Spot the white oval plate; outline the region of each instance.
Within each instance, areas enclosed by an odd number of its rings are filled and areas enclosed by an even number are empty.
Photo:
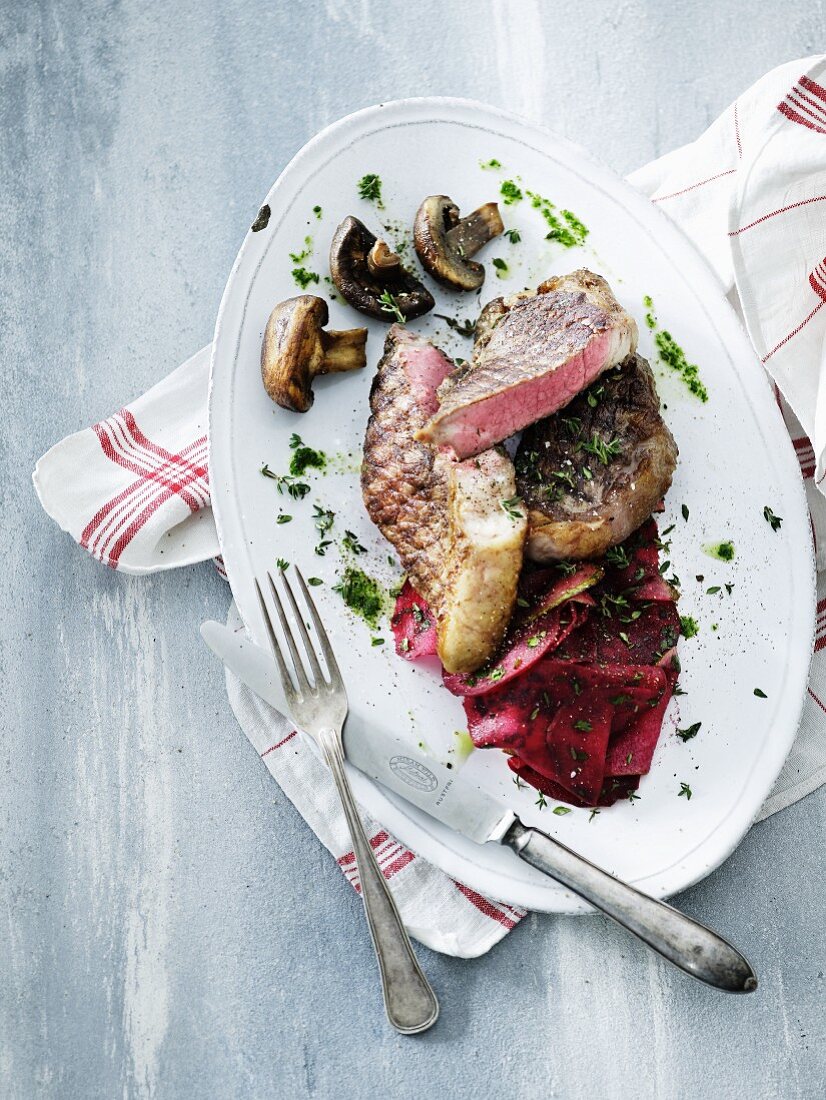
[[[465,723],[461,703],[444,690],[435,671],[396,658],[388,624],[380,632],[387,644],[373,647],[369,628],[346,611],[333,586],[347,556],[339,546],[346,528],[369,549],[358,564],[389,587],[399,575],[387,562],[390,548],[372,526],[362,505],[357,472],[373,372],[387,327],[362,317],[339,301],[331,302],[331,328],[368,325],[368,369],[316,383],[315,406],[303,417],[277,408],[262,389],[259,367],[261,337],[272,305],[297,293],[290,257],[312,236],[314,249],[303,266],[326,276],[329,241],[338,222],[352,212],[376,231],[382,222],[407,239],[417,205],[429,193],[449,193],[465,212],[497,196],[502,179],[512,179],[576,213],[591,230],[584,248],[568,250],[544,240],[546,226],[528,199],[502,209],[507,227],[520,230],[521,243],[498,240],[481,255],[489,273],[480,298],[438,292],[436,312],[471,317],[487,299],[585,264],[605,275],[640,325],[642,351],[654,364],[666,416],[682,454],[660,529],[674,525],[670,558],[682,584],[681,612],[695,616],[701,632],[680,646],[686,695],[674,701],[652,770],[641,784],[639,801],[621,803],[595,817],[580,809],[560,816],[535,805],[536,791],[516,788],[501,752],[476,750],[462,766],[463,777],[498,795],[528,824],[540,826],[599,864],[656,896],[667,896],[701,879],[733,851],[769,792],[794,739],[804,695],[814,627],[814,568],[807,509],[797,463],[764,372],[713,274],[673,224],[649,202],[578,148],[512,115],[469,101],[436,98],[401,101],[357,112],[321,132],[293,159],[266,198],[272,212],[266,229],[248,233],[227,281],[213,343],[209,427],[212,498],[228,576],[236,602],[256,641],[266,645],[252,580],[283,557],[326,582],[314,590],[347,683],[351,711],[448,760]],[[474,846],[354,771],[350,776],[361,804],[409,847],[473,889],[513,905],[566,914],[584,910],[578,899],[497,846]],[[286,473],[291,432],[333,457],[330,473],[307,477],[314,491],[301,503],[279,495],[260,467]],[[656,357],[642,302],[650,294],[660,320],[698,365],[711,397],[702,405]],[[334,542],[324,557],[314,555],[313,503],[335,510]],[[432,336],[454,356],[467,356],[469,344],[431,316],[411,326]],[[384,212],[357,196],[357,180],[372,171],[383,179]],[[704,545],[733,540],[737,558],[728,565],[708,555]],[[673,733],[678,702],[680,726],[703,722],[699,735],[685,743]],[[775,533],[762,514],[766,504],[784,521]],[[505,258],[510,277],[497,279],[492,257]],[[330,287],[323,280],[314,290],[329,299]],[[503,170],[480,168],[493,157]],[[682,782],[690,785],[692,797],[679,796]],[[279,510],[295,518],[278,525]]]

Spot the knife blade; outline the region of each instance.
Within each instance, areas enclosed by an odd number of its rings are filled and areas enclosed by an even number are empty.
[[[437,760],[420,752],[371,723],[368,728],[359,713],[351,711],[344,728],[343,737],[346,759],[358,769],[424,811],[477,843],[501,840],[516,818],[515,814],[484,792],[460,780],[456,772]],[[247,637],[243,630],[235,631],[215,621],[207,621],[201,627],[201,637],[224,665],[255,693],[283,716],[289,713],[277,667],[270,656]],[[314,747],[314,741],[308,737],[307,741]]]
[[[476,843],[497,842],[508,847],[524,861],[595,906],[668,961],[691,976],[728,993],[747,993],[757,989],[757,977],[745,957],[730,943],[710,929],[672,907],[645,894],[608,873],[538,829],[524,826],[517,815],[434,759],[422,755],[375,726],[367,727],[358,714],[351,713],[344,728],[344,746],[347,759],[364,773]],[[201,636],[215,655],[255,693],[283,716],[288,710],[275,662],[240,630],[235,631],[213,620],[202,624]]]

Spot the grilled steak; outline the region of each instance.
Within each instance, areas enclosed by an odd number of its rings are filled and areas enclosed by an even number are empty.
[[[622,361],[636,349],[637,329],[635,321],[617,302],[604,278],[582,269],[565,276],[550,278],[539,286],[536,293],[523,293],[489,303],[480,319],[472,362],[452,373],[439,388],[439,408],[418,434],[419,439],[441,446],[449,446],[460,459],[477,454],[567,404],[605,370]]]
[[[537,423],[523,434],[516,456],[518,490],[529,510],[528,556],[539,562],[597,557],[626,538],[649,517],[671,483],[678,452],[675,441],[661,417],[654,379],[648,363],[636,353],[620,367],[607,373],[555,415]]]
[[[457,462],[452,456],[414,438],[414,434],[438,408],[436,389],[451,369],[453,363],[424,339],[395,324],[390,328],[370,394],[371,415],[366,432],[362,470],[362,493],[368,513],[396,551],[416,590],[427,602],[436,618],[438,653],[447,671],[472,671],[486,662],[500,644],[514,605],[527,525],[523,512],[515,505],[501,506],[515,496],[515,473],[509,457],[498,451],[488,451],[469,462]]]
[[[435,390],[451,368],[451,363],[439,350],[395,324],[388,330],[383,357],[378,365],[370,396],[371,415],[366,431],[361,479],[363,498],[370,517],[397,550],[401,561],[415,588],[429,603],[434,593],[440,593],[448,530],[448,490],[452,460],[429,446],[412,440],[412,434],[437,406]]]

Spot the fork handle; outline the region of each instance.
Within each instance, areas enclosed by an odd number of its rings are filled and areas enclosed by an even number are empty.
[[[404,1034],[414,1034],[429,1029],[435,1022],[439,1013],[439,1003],[419,965],[409,938],[387,883],[379,867],[365,832],[344,768],[344,756],[340,734],[332,729],[321,729],[316,739],[332,772],[348,824],[358,867],[363,903],[380,971],[386,1014],[394,1028]]]

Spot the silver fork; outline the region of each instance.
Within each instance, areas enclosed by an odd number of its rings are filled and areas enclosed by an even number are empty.
[[[342,732],[348,713],[347,695],[330,642],[300,571],[294,567],[301,591],[330,679],[326,679],[289,582],[283,571],[279,574],[294,622],[291,627],[271,574],[267,573],[268,585],[291,661],[289,669],[276,633],[261,586],[256,578],[256,588],[274,656],[279,669],[286,698],[293,717],[302,730],[315,740],[332,772],[347,821],[357,862],[362,898],[380,971],[385,1008],[390,1023],[402,1034],[413,1034],[426,1030],[434,1024],[439,1014],[438,1001],[419,965],[395,903],[366,836],[344,768]],[[298,631],[312,678],[308,678],[294,635]]]

